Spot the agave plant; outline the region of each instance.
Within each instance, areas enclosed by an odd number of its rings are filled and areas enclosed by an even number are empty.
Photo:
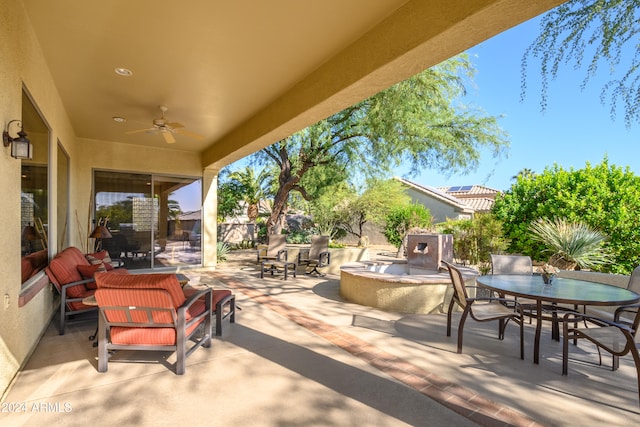
[[[227,257],[231,249],[230,249],[229,245],[225,242],[218,241],[217,244],[217,259],[219,262],[223,262],[227,260]]]
[[[573,269],[577,266],[590,269],[610,262],[611,258],[602,245],[608,238],[599,231],[591,228],[586,224],[579,222],[572,222],[559,218],[552,220],[541,218],[531,224],[530,229],[535,239],[543,243],[552,254],[549,260],[550,264],[562,269]]]

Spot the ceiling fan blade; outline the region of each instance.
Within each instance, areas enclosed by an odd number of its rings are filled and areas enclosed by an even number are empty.
[[[130,131],[125,132],[125,134],[132,134],[146,132],[153,130],[155,129],[153,128],[148,128],[144,129],[141,129]]]
[[[167,143],[172,144],[176,142],[176,141],[173,135],[170,131],[166,130],[162,131],[161,132],[161,133]]]
[[[176,133],[183,135],[188,136],[192,138],[199,139],[204,139],[204,136],[187,130],[185,129],[178,129],[177,128]]]
[[[184,128],[184,125],[180,123],[176,122],[168,122],[170,123],[166,123],[165,126],[173,129],[182,128]]]

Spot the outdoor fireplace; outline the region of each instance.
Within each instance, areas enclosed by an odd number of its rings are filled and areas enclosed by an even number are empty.
[[[407,236],[407,260],[410,274],[420,274],[421,271],[438,271],[442,265],[442,261],[452,262],[453,256],[453,236],[449,234],[413,234]]]

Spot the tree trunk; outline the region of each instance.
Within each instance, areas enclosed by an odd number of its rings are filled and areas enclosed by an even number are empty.
[[[256,220],[259,214],[258,208],[258,204],[249,204],[247,208],[247,215],[249,219],[249,221],[255,223]]]

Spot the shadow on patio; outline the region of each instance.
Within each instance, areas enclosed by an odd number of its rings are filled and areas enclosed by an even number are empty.
[[[495,325],[469,321],[465,329],[464,354],[455,353],[457,322],[452,338],[445,335],[446,315],[410,315],[386,312],[345,302],[340,299],[338,277],[314,278],[300,275],[297,279],[259,279],[259,272],[253,265],[222,264],[217,271],[189,270],[190,284],[205,283],[234,290],[241,308],[235,325],[225,324],[223,336],[214,338],[211,349],[198,349],[188,360],[184,377],[173,374],[174,355],[155,352],[141,360],[139,353],[116,352],[106,374],[97,373],[96,350],[87,339],[95,327],[95,318],[72,324],[65,336],[58,336],[55,326],[50,326],[24,370],[20,373],[3,402],[24,405],[25,413],[2,413],[2,425],[116,425],[241,425],[264,426],[287,425],[362,425],[373,426],[422,425],[561,425],[566,426],[605,425],[632,426],[640,424],[635,372],[631,358],[622,358],[619,371],[610,372],[610,358],[604,357],[604,367],[591,364],[598,361],[595,348],[584,343],[572,348],[568,377],[561,377],[561,344],[550,339],[549,328],[544,328],[540,365],[532,364],[533,324],[525,327],[525,361],[519,359],[516,327],[508,326],[504,342],[496,339]],[[117,363],[133,357],[138,363]]]

